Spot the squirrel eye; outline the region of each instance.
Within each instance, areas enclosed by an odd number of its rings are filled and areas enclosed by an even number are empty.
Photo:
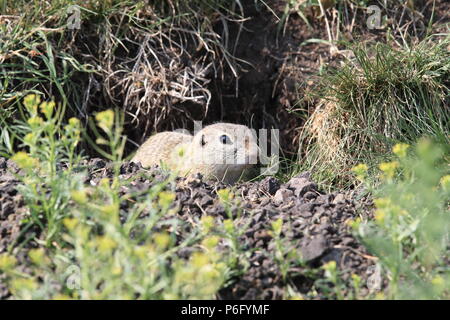
[[[220,142],[223,144],[231,144],[231,142],[230,138],[226,135],[221,135],[220,138]]]
[[[204,146],[206,143],[205,139],[203,138],[205,138],[203,134],[201,137],[201,146]]]

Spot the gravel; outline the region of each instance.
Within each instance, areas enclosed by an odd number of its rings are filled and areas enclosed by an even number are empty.
[[[282,183],[275,178],[269,176],[258,182],[246,182],[234,186],[233,190],[240,200],[230,207],[236,225],[242,231],[238,241],[248,260],[248,267],[233,278],[228,286],[220,291],[218,297],[222,299],[280,299],[285,298],[287,284],[301,293],[307,293],[318,278],[323,278],[322,264],[334,260],[340,272],[346,290],[351,290],[351,274],[358,274],[362,279],[361,295],[369,293],[366,285],[370,268],[377,261],[353,235],[347,222],[361,214],[371,217],[371,200],[364,198],[356,201],[354,194],[349,192],[324,194],[311,179],[310,174],[306,172],[292,178],[286,183]],[[22,222],[27,216],[28,210],[21,195],[17,192],[17,186],[21,183],[14,177],[21,172],[13,162],[0,157],[0,253],[4,252],[11,246],[25,239],[31,239],[21,250],[39,246],[35,240],[41,236],[38,227],[32,227],[25,230]],[[192,178],[178,178],[166,187],[176,193],[175,207],[179,218],[188,222],[197,221],[204,215],[211,215],[220,221],[229,217],[216,192],[229,186],[219,182],[204,181],[199,174]],[[130,179],[130,185],[121,189],[122,194],[133,193],[146,190],[159,181],[163,181],[168,176],[156,168],[147,170],[134,163],[124,163],[121,168],[121,179]],[[103,159],[94,158],[82,163],[89,169],[85,185],[95,185],[103,178],[112,176],[112,165]],[[287,266],[287,270],[281,271],[279,257],[277,261],[277,244],[271,232],[273,222],[281,218],[283,222],[280,238],[284,254],[282,260]],[[9,293],[0,274],[0,299],[8,297]],[[128,208],[128,202],[121,205],[121,221],[125,220]],[[187,247],[177,253],[182,257],[188,257],[194,249]],[[178,230],[181,238],[191,230],[185,226]],[[319,287],[317,298],[325,298]],[[26,265],[27,259],[18,257],[19,261]],[[311,270],[317,271],[312,276]]]

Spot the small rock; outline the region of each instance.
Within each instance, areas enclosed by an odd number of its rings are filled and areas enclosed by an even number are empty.
[[[310,180],[311,180],[311,172],[307,171],[306,171],[304,172],[303,172],[295,176],[294,178],[304,178]]]
[[[9,182],[18,181],[14,175],[10,172],[8,172],[4,173],[4,174],[0,176],[0,182]]]
[[[260,206],[264,207],[265,206],[269,204],[270,203],[270,199],[267,197],[262,197],[264,198],[260,199]]]
[[[9,159],[8,159],[6,164],[7,168],[16,173],[19,169],[19,168],[15,162],[13,160]]]
[[[7,165],[7,160],[5,158],[1,157],[0,160],[0,169],[6,169]]]
[[[95,159],[91,159],[90,164],[93,168],[94,169],[98,169],[103,168],[107,165],[106,164],[105,160],[104,160],[100,158],[93,158]]]
[[[325,254],[321,260],[321,263],[325,264],[326,263],[331,261],[335,261],[337,265],[340,265],[343,252],[343,250],[341,249],[333,248],[326,254]]]
[[[345,202],[346,199],[344,194],[340,193],[336,195],[332,202],[333,204],[337,204],[340,203]]]
[[[266,241],[271,239],[272,238],[268,231],[266,230],[260,230],[256,232],[255,232],[254,236],[257,240],[261,240]]]
[[[278,180],[276,178],[272,177],[267,177],[261,181],[260,184],[261,189],[266,192],[270,194],[270,195],[274,195],[280,188],[280,184]]]
[[[328,249],[328,245],[326,240],[321,234],[304,245],[301,249],[303,260],[306,262],[311,262],[317,259],[323,255],[327,250]]]
[[[308,200],[312,200],[317,198],[317,196],[318,196],[316,192],[308,191],[310,192],[306,192],[304,196],[302,197]]]
[[[248,197],[249,201],[254,202],[258,202],[260,198],[260,191],[255,188],[251,188],[248,193]]]
[[[274,196],[273,201],[275,205],[280,205],[286,202],[289,198],[293,196],[294,192],[293,191],[288,189],[283,188],[276,191],[276,192]]]
[[[307,192],[317,190],[317,185],[308,179],[304,178],[297,178],[295,177],[290,180],[288,184],[290,188],[295,190],[294,193],[296,197],[300,197],[304,196]]]
[[[199,205],[203,208],[205,207],[213,204],[213,198],[208,195],[204,195],[201,199]]]
[[[314,205],[310,203],[305,203],[299,205],[295,208],[298,213],[301,217],[308,218],[312,216],[313,214]]]
[[[355,242],[354,238],[350,237],[344,237],[342,240],[342,244],[346,246],[348,246],[354,243]]]

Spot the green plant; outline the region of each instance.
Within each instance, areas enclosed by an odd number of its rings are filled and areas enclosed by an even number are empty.
[[[389,281],[387,296],[392,299],[449,299],[450,271],[449,265],[450,253],[448,246],[450,219],[449,203],[450,199],[450,178],[448,165],[450,157],[448,146],[435,144],[428,139],[422,139],[415,147],[413,152],[408,152],[408,145],[402,143],[393,148],[398,160],[379,164],[381,184],[375,187],[369,185],[375,197],[375,206],[374,221],[355,223],[355,230],[370,252],[378,257]],[[360,166],[356,171],[360,179],[365,179],[365,168]]]
[[[15,134],[22,142],[21,147],[29,152],[22,151],[15,153],[12,158],[26,174],[17,176],[23,183],[18,189],[22,193],[29,208],[29,223],[37,225],[45,232],[44,241],[48,247],[60,232],[70,196],[70,190],[80,185],[80,179],[74,178],[73,165],[81,160],[82,156],[76,153],[76,148],[81,136],[81,126],[79,120],[73,117],[65,127],[61,123],[64,109],[53,102],[42,102],[39,95],[28,95],[24,100],[24,110],[27,121],[17,121],[15,128]],[[58,166],[62,163],[67,163],[67,170],[61,170]],[[51,188],[53,192],[48,193],[47,188]]]
[[[26,272],[17,266],[16,254],[24,244],[20,242],[0,256],[0,270],[5,274],[9,289],[15,299],[199,299],[212,298],[228,279],[231,269],[227,263],[226,252],[218,250],[219,238],[211,235],[200,227],[192,230],[180,239],[178,232],[189,226],[187,222],[176,217],[177,208],[173,204],[176,195],[170,190],[171,176],[168,180],[154,183],[151,189],[124,195],[120,193],[121,187],[129,187],[129,182],[120,178],[120,165],[123,148],[120,118],[113,111],[107,110],[96,115],[96,123],[106,137],[98,136],[97,142],[109,147],[105,155],[113,161],[112,175],[99,181],[97,185],[85,185],[86,172],[81,165],[82,157],[74,152],[82,131],[78,119],[70,119],[67,125],[63,126],[61,108],[52,102],[41,102],[38,95],[28,95],[24,101],[28,119],[19,126],[16,135],[21,138],[27,151],[17,152],[12,158],[23,171],[18,175],[22,182],[19,191],[24,197],[30,211],[28,224],[40,226],[45,246],[27,251],[32,264]],[[193,251],[187,259],[178,256],[178,251],[187,246],[192,247]],[[130,205],[126,216],[121,218],[120,207],[125,204]],[[217,228],[213,220],[211,227]]]
[[[249,265],[248,260],[248,254],[242,249],[242,245],[238,241],[239,237],[243,235],[249,224],[242,225],[240,222],[241,210],[239,200],[230,189],[222,189],[217,191],[218,196],[221,203],[224,207],[225,212],[227,216],[227,219],[223,219],[222,223],[215,228],[215,234],[226,241],[229,248],[228,259],[227,265],[229,265],[233,276],[245,273]],[[203,217],[204,226],[211,226],[204,231],[211,230],[213,225],[212,223],[213,219],[212,217]],[[236,214],[233,214],[233,207],[236,208]],[[205,224],[208,220],[210,221],[206,224]]]

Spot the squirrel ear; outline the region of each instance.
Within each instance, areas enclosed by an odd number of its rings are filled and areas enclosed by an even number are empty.
[[[201,146],[203,147],[206,143],[205,139],[203,138],[205,138],[204,134],[202,134],[201,139]]]

